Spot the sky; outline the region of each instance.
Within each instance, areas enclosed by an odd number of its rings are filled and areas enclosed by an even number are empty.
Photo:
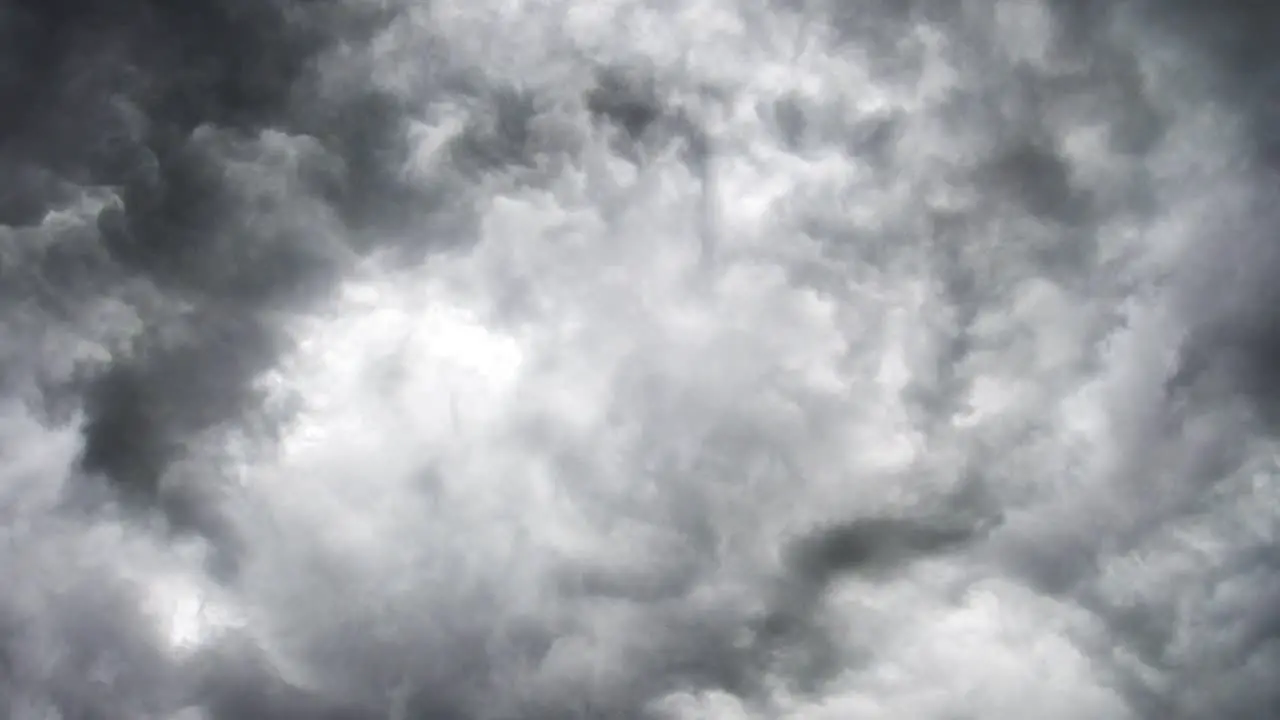
[[[1280,249],[1279,12],[1249,3],[821,0],[13,0],[0,11],[0,720],[1003,720],[1243,720],[1280,714],[1280,424]]]

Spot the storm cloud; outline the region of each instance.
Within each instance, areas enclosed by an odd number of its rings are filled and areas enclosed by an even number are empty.
[[[1261,718],[1280,710],[1280,563],[1276,562],[1280,331],[1276,299],[1280,57],[1273,50],[1280,12],[1232,3],[650,0],[452,3],[399,0],[49,0],[0,4],[0,718],[250,719],[783,718]]]

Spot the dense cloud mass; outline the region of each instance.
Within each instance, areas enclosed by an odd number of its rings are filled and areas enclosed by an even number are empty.
[[[468,0],[10,0],[0,8],[0,719],[94,720],[938,719],[1242,720],[1280,715],[1280,315],[1280,53],[1280,10],[1238,3],[997,0]]]

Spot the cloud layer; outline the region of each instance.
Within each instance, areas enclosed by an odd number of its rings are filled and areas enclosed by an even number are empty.
[[[348,719],[543,718],[1257,718],[1280,707],[1276,538],[1275,218],[1277,201],[1271,14],[1152,3],[843,3],[832,1],[271,2],[105,3],[65,0],[0,11],[0,578],[0,718]]]

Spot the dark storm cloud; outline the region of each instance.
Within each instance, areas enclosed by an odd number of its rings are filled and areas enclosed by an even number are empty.
[[[289,350],[279,317],[320,298],[364,251],[395,241],[412,258],[472,231],[460,186],[505,174],[536,185],[542,155],[558,152],[536,128],[545,107],[537,89],[440,79],[478,106],[449,145],[447,176],[417,183],[405,179],[410,101],[375,87],[333,89],[322,62],[345,43],[357,44],[392,18],[328,2],[67,2],[0,9],[0,313],[8,345],[84,333],[98,318],[84,309],[111,299],[134,314],[96,332],[103,351],[64,368],[57,345],[33,354],[1,346],[0,389],[15,394],[36,381],[49,411],[82,405],[86,415],[75,477],[79,495],[57,511],[86,524],[115,509],[93,487],[104,478],[132,528],[160,514],[166,540],[197,532],[216,546],[206,568],[221,583],[236,589],[248,541],[221,511],[213,471],[182,464],[203,433],[253,414],[262,397],[252,381]],[[1135,429],[1125,476],[1116,480],[1116,505],[1141,506],[1123,526],[1099,532],[1068,511],[1062,532],[995,526],[997,491],[976,480],[936,517],[859,516],[822,525],[783,548],[781,566],[765,574],[763,609],[707,609],[697,605],[700,578],[714,574],[723,560],[710,504],[680,493],[654,523],[687,541],[620,568],[567,564],[542,616],[514,620],[503,614],[504,568],[473,561],[486,582],[444,589],[390,615],[432,613],[430,629],[388,634],[370,598],[383,588],[335,562],[304,568],[328,614],[292,605],[272,620],[299,633],[289,656],[314,682],[285,678],[275,656],[252,641],[215,643],[181,664],[161,652],[138,589],[88,571],[36,619],[28,606],[0,595],[0,693],[31,698],[31,707],[0,708],[23,720],[50,702],[67,717],[129,717],[200,705],[216,720],[368,719],[389,717],[466,718],[512,694],[522,717],[642,717],[651,701],[684,690],[721,689],[750,700],[768,695],[767,677],[785,677],[799,694],[815,694],[859,661],[835,645],[823,602],[844,581],[882,582],[924,561],[995,548],[999,568],[1045,594],[1076,602],[1100,618],[1121,646],[1184,686],[1167,690],[1116,671],[1131,703],[1148,717],[1258,717],[1273,713],[1277,693],[1256,680],[1277,668],[1274,547],[1260,542],[1225,559],[1221,581],[1239,580],[1254,592],[1227,620],[1207,612],[1204,625],[1225,628],[1220,646],[1179,658],[1180,611],[1175,597],[1124,607],[1097,588],[1108,557],[1140,548],[1169,520],[1196,515],[1207,492],[1244,463],[1242,439],[1227,428],[1205,440],[1179,429],[1197,418],[1175,405],[1218,402],[1223,387],[1247,399],[1271,422],[1279,404],[1271,195],[1259,189],[1260,200],[1223,228],[1237,250],[1186,281],[1190,335],[1169,383],[1165,430]],[[917,208],[956,328],[938,352],[936,372],[908,389],[936,434],[963,405],[972,362],[994,342],[980,333],[984,312],[1011,300],[987,253],[972,248],[1002,220],[1019,221],[1019,241],[999,250],[1064,285],[1087,285],[1099,251],[1093,233],[1110,218],[1150,214],[1156,201],[1137,176],[1116,192],[1083,184],[1060,140],[1063,96],[1107,120],[1107,146],[1136,163],[1156,151],[1173,121],[1146,88],[1133,52],[1100,38],[1108,17],[1101,2],[1056,5],[1055,47],[1071,70],[1000,69],[983,29],[954,2],[779,3],[835,27],[842,49],[861,46],[878,74],[893,79],[919,71],[893,44],[918,21],[949,30],[980,86],[948,107],[959,119],[999,138],[949,179],[979,189],[974,213]],[[656,79],[611,66],[596,73],[583,110],[620,156],[642,169],[654,149],[679,141],[703,186],[705,236],[717,231],[710,193],[716,148],[697,120],[663,103]],[[1280,13],[1210,10],[1184,3],[1149,12],[1199,46],[1262,150],[1269,146],[1270,35]],[[808,152],[826,142],[888,174],[910,152],[902,140],[910,119],[889,113],[853,122],[798,96],[771,104],[771,121],[792,153]],[[878,263],[867,237],[814,220],[811,234]],[[610,675],[563,648],[582,636],[606,645]],[[0,552],[0,575],[39,587],[42,570]],[[448,541],[469,552],[467,539],[414,538],[445,558]],[[564,480],[590,486],[590,469],[568,468]],[[83,683],[105,666],[119,670],[110,683]],[[887,257],[908,238],[886,235],[879,251]],[[602,607],[622,618],[618,627],[590,618]],[[709,481],[674,477],[663,488]]]
[[[0,212],[5,254],[0,270],[9,320],[30,322],[30,334],[6,339],[24,354],[43,327],[65,326],[68,336],[85,331],[75,309],[111,299],[129,307],[137,324],[103,328],[108,353],[59,372],[33,367],[51,415],[82,404],[86,417],[73,501],[64,512],[99,514],[112,504],[90,487],[105,478],[130,524],[147,527],[154,511],[177,533],[198,532],[216,548],[207,568],[216,579],[234,585],[243,546],[215,500],[220,480],[178,468],[200,433],[252,413],[260,401],[251,380],[273,365],[286,345],[276,316],[320,297],[356,256],[434,210],[454,210],[448,181],[424,187],[406,182],[401,171],[408,153],[403,101],[375,88],[333,95],[320,61],[343,43],[359,44],[391,17],[333,2],[62,2],[5,5],[0,19]],[[125,587],[115,603],[47,610],[48,636],[25,640],[35,626],[19,614],[0,645],[10,660],[4,675],[14,698],[30,694],[36,706],[7,708],[17,718],[47,702],[72,717],[123,717],[190,704],[206,706],[216,719],[384,718],[381,697],[370,708],[325,691],[290,685],[254,647],[219,647],[197,663],[176,668],[135,616],[139,598]],[[421,675],[406,701],[411,717],[463,717],[485,687],[484,633],[459,634],[454,648],[419,647],[398,658],[393,648],[373,642],[367,649],[375,665],[402,664],[395,671]],[[529,123],[536,111],[527,92],[470,87],[488,108],[450,149],[460,181],[532,162]],[[85,684],[88,666],[63,665],[52,674],[21,667],[62,642],[84,663],[113,663],[128,669],[107,686]],[[650,678],[692,676],[696,669],[643,670],[630,699],[609,700],[617,711],[648,698]],[[636,137],[659,111],[630,109],[595,108]],[[49,217],[89,195],[105,199],[68,230],[51,226]],[[715,652],[694,641],[686,664],[717,666]],[[410,257],[439,242],[416,232]],[[334,649],[347,673],[358,648]],[[82,588],[85,602],[105,595]],[[30,378],[14,377],[11,391]]]
[[[1220,3],[1210,6],[1197,3],[1177,2],[1161,5],[1152,22],[1167,27],[1202,53],[1214,84],[1248,131],[1250,153],[1237,161],[1255,171],[1256,180],[1248,196],[1224,213],[1211,241],[1212,249],[1198,259],[1202,266],[1193,270],[1188,313],[1193,327],[1171,386],[1184,388],[1212,375],[1256,400],[1262,413],[1271,419],[1276,411],[1278,380],[1275,373],[1280,337],[1275,277],[1280,273],[1280,239],[1276,201],[1280,196],[1280,177],[1275,152],[1280,136],[1280,54],[1273,39],[1280,30],[1280,10],[1267,3]]]
[[[356,40],[380,21],[332,3],[255,2],[107,3],[65,1],[5,7],[4,82],[0,84],[0,170],[5,176],[0,222],[9,227],[17,261],[6,268],[6,291],[37,281],[41,292],[26,292],[47,312],[120,294],[139,279],[159,289],[159,303],[193,307],[174,327],[157,327],[131,339],[102,370],[87,369],[66,380],[91,386],[84,467],[135,491],[154,489],[182,439],[250,407],[247,383],[272,362],[278,342],[269,312],[316,294],[341,270],[347,240],[381,214],[376,205],[398,201],[388,163],[378,155],[395,142],[396,120],[379,94],[326,99],[327,117],[303,112],[321,84],[314,70],[317,58],[339,40]],[[87,226],[71,238],[40,238],[43,218],[96,188],[116,194]],[[152,307],[135,307],[144,325],[163,323]]]
[[[112,504],[84,508],[100,478],[129,506],[126,522],[144,528],[158,511],[176,531],[205,534],[217,549],[209,570],[224,580],[233,581],[240,546],[214,503],[218,480],[172,473],[193,437],[256,407],[251,380],[274,363],[284,343],[272,314],[316,297],[331,283],[370,230],[413,201],[387,157],[402,142],[395,103],[376,91],[328,98],[316,61],[342,41],[358,41],[388,19],[330,2],[54,2],[5,4],[0,10],[0,288],[6,324],[4,390],[19,394],[36,381],[44,396],[28,397],[57,417],[81,403],[87,416],[72,501],[54,523],[88,522]],[[268,718],[340,716],[280,685],[266,665],[237,681],[203,688],[159,648],[134,590],[85,573],[61,600],[35,617],[19,605],[5,615],[3,717],[29,718],[49,702],[65,717],[136,717],[204,701],[224,716]],[[97,335],[105,352],[77,361],[64,355],[76,335]],[[6,586],[41,587],[40,570],[6,569]],[[70,658],[50,671],[30,665],[65,650]],[[127,309],[123,316],[85,312],[103,304]],[[64,221],[58,216],[89,198],[88,209]],[[31,534],[27,553],[48,542]]]
[[[1239,107],[1243,119],[1248,122],[1258,151],[1266,163],[1273,164],[1279,136],[1275,120],[1280,117],[1280,54],[1276,50],[1274,39],[1280,28],[1280,11],[1271,3],[1233,2],[1206,4],[1183,0],[1170,3],[1151,3],[1151,16],[1153,24],[1170,28],[1201,51],[1213,66],[1215,80],[1223,96]]]
[[[1133,707],[1146,718],[1259,717],[1274,715],[1280,696],[1269,682],[1250,682],[1279,672],[1275,624],[1266,621],[1277,601],[1274,563],[1260,560],[1277,552],[1273,541],[1250,540],[1252,551],[1240,550],[1221,557],[1210,582],[1239,583],[1251,589],[1247,600],[1226,615],[1206,609],[1214,604],[1198,597],[1204,587],[1169,587],[1170,595],[1134,606],[1103,597],[1096,585],[1105,558],[1141,553],[1170,527],[1208,516],[1242,468],[1257,425],[1235,420],[1223,408],[1224,398],[1242,398],[1268,432],[1274,432],[1280,393],[1276,372],[1280,343],[1280,320],[1276,315],[1275,278],[1280,271],[1276,214],[1277,180],[1271,155],[1275,146],[1276,80],[1280,75],[1280,55],[1273,40],[1280,27],[1280,15],[1267,4],[1160,3],[1143,6],[1148,25],[1188,44],[1202,81],[1215,87],[1214,95],[1247,130],[1245,154],[1234,161],[1251,174],[1243,186],[1220,188],[1225,200],[1184,268],[1177,310],[1188,331],[1171,371],[1153,366],[1149,372],[1165,379],[1165,404],[1151,433],[1135,448],[1131,476],[1116,482],[1134,484],[1149,499],[1137,520],[1104,544],[1082,532],[1055,543],[1027,547],[1027,557],[1014,562],[1044,591],[1069,595],[1106,621],[1117,643],[1175,679],[1174,686],[1153,686],[1122,673]],[[1145,139],[1121,145],[1144,153],[1167,124],[1138,93],[1125,98],[1135,117],[1128,135]],[[1098,4],[1056,4],[1066,37],[1088,46],[1089,28],[1098,26]],[[1102,48],[1094,53],[1103,72],[1123,71],[1124,63]],[[1188,647],[1188,615],[1209,623]],[[1207,405],[1223,415],[1215,421],[1197,417]],[[1152,208],[1149,199],[1128,207]],[[1180,445],[1195,445],[1194,451],[1177,450]]]

